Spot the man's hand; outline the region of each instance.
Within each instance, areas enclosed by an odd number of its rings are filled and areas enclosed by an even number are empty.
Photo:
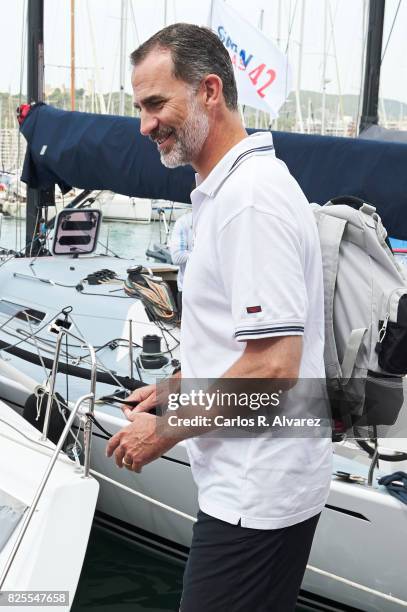
[[[166,407],[168,402],[168,393],[169,391],[173,392],[179,388],[181,377],[181,372],[179,371],[169,379],[165,380],[161,383],[159,385],[153,384],[141,387],[133,391],[126,399],[126,401],[135,401],[140,403],[136,407],[132,408],[123,404],[122,409],[124,414],[128,420],[132,421],[134,416],[138,413],[143,412],[149,412],[158,406]]]
[[[157,397],[157,391],[155,383],[150,385],[144,386],[134,390],[126,399],[126,401],[135,401],[140,403],[135,407],[131,408],[123,404],[122,407],[123,412],[128,420],[133,420],[133,418],[137,413],[150,411],[157,406],[158,402]]]
[[[127,426],[118,432],[112,437],[107,445],[106,454],[110,458],[114,453],[116,464],[121,469],[124,465],[127,469],[140,473],[143,466],[162,456],[167,451],[176,444],[177,439],[166,435],[159,436],[157,433],[158,417],[144,413],[132,414],[132,423]]]

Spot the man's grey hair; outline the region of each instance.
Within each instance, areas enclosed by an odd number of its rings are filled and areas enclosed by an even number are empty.
[[[175,77],[197,88],[204,77],[209,74],[216,74],[223,82],[223,93],[226,105],[232,111],[237,110],[237,90],[232,63],[228,52],[216,34],[207,28],[185,23],[177,23],[166,27],[155,34],[135,50],[130,57],[132,65],[136,66],[143,61],[150,52],[157,48],[168,49],[171,53],[173,64],[173,73]]]

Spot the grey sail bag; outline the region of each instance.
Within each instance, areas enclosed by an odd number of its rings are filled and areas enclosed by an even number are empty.
[[[323,206],[312,204],[318,228],[323,265],[325,312],[325,344],[324,357],[327,382],[334,421],[341,423],[346,427],[358,425],[390,425],[395,422],[403,402],[402,378],[407,372],[407,277],[402,265],[397,262],[387,241],[387,233],[374,207],[350,195],[331,200]]]

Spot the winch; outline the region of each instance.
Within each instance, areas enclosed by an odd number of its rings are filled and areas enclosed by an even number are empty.
[[[165,366],[169,363],[169,359],[161,352],[161,336],[150,334],[144,336],[142,340],[142,351],[139,358],[141,364],[144,369],[149,369],[154,370],[159,369]]]

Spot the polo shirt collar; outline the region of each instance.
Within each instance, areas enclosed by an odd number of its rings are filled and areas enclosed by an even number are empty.
[[[263,147],[273,147],[273,140],[271,132],[255,132],[238,143],[228,151],[212,170],[206,178],[202,180],[199,174],[195,174],[197,188],[191,193],[201,192],[202,195],[210,196],[215,192],[227,175],[240,160],[241,156],[250,152],[254,152],[258,149],[263,151]]]

